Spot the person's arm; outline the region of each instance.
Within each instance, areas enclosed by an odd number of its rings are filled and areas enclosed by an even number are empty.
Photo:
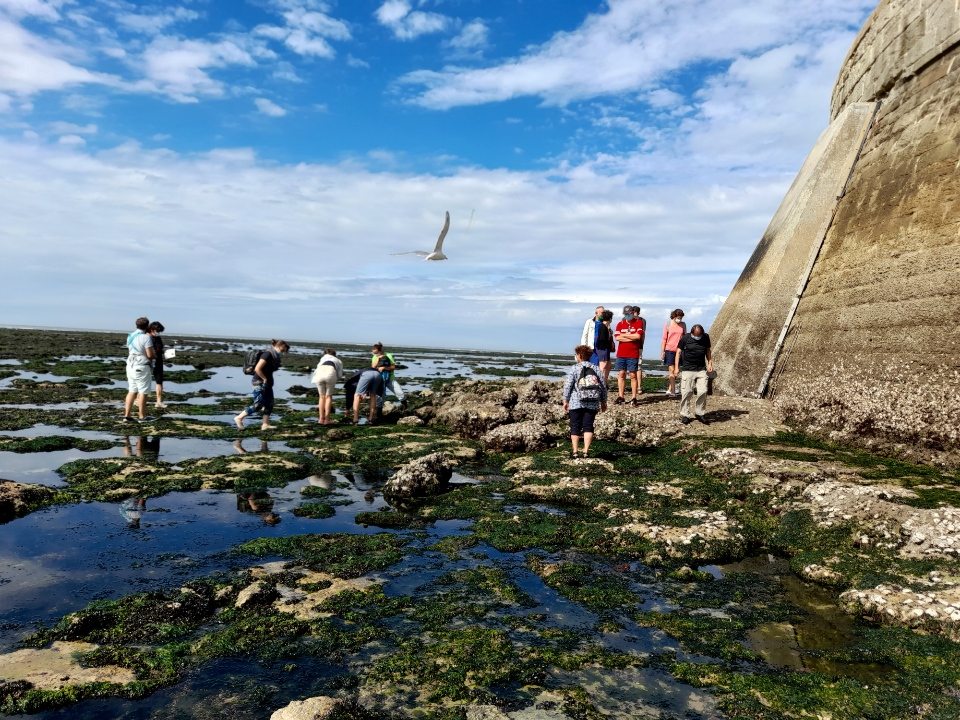
[[[661,348],[661,360],[665,359],[666,346],[668,338],[669,323],[664,326],[662,337]]]
[[[562,392],[563,400],[563,408],[566,413],[569,409],[569,400],[572,390],[574,379],[574,371],[571,371],[565,378]]]
[[[679,373],[679,366],[683,350],[683,344],[682,339],[678,344],[677,350],[675,355],[674,366],[673,370],[675,375]]]
[[[264,384],[269,381],[264,371],[267,363],[264,358],[260,358],[257,363],[254,369],[254,374],[260,378]]]
[[[378,367],[379,357],[380,356],[374,356],[371,361],[371,367],[376,368]]]
[[[337,373],[338,381],[343,381],[345,376],[344,373],[344,367],[342,361],[335,357],[335,364]]]
[[[713,372],[712,355],[712,348],[707,348],[706,352],[707,368],[707,372]]]

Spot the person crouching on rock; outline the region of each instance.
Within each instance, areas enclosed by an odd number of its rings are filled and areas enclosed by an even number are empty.
[[[594,419],[598,411],[607,409],[607,387],[603,381],[599,367],[591,362],[592,349],[586,345],[580,345],[575,348],[576,363],[569,370],[564,380],[563,391],[564,411],[569,413],[572,454],[573,459],[579,459],[579,442],[582,434],[584,443],[583,458],[589,457],[589,449],[594,435]]]
[[[373,425],[375,419],[377,399],[383,391],[383,379],[379,369],[372,367],[362,369],[357,385],[353,400],[353,423],[358,424],[360,404],[363,398],[369,398],[369,411],[368,422]]]
[[[261,430],[276,428],[268,423],[274,404],[274,373],[280,368],[282,355],[289,350],[289,346],[284,340],[273,340],[271,348],[261,352],[254,369],[252,381],[253,403],[233,419],[239,429],[243,430],[243,420],[250,415],[261,413],[262,417]]]

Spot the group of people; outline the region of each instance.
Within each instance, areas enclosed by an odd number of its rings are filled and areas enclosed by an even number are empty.
[[[607,409],[609,377],[613,358],[613,369],[617,371],[617,396],[613,404],[626,404],[626,380],[629,375],[631,397],[628,404],[636,408],[639,404],[638,395],[642,394],[642,357],[647,325],[639,306],[625,305],[621,320],[612,328],[613,312],[598,305],[594,315],[584,323],[580,344],[574,349],[576,361],[565,377],[563,388],[564,410],[569,413],[573,458],[581,457],[578,444],[583,437],[583,457],[588,457],[594,430],[594,419],[597,413]],[[666,397],[680,398],[680,420],[685,425],[695,420],[707,425],[706,408],[709,378],[714,376],[710,338],[701,324],[694,325],[688,333],[682,309],[674,309],[662,331],[660,352],[661,360],[667,371]],[[694,412],[689,411],[695,395]],[[677,392],[678,377],[681,391]]]
[[[151,380],[156,382],[156,407],[161,408],[167,407],[162,400],[165,352],[161,335],[165,328],[160,322],[151,322],[147,317],[139,317],[135,323],[135,331],[129,334],[126,341],[128,352],[126,364],[126,373],[128,384],[128,393],[125,399],[124,422],[133,422],[132,410],[135,403],[137,407],[139,423],[147,423],[154,420],[146,414],[147,397],[150,392]]]

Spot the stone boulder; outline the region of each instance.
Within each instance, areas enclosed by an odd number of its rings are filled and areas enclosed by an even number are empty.
[[[397,421],[397,425],[409,426],[413,426],[415,427],[424,425],[424,421],[419,417],[415,415],[407,416],[401,418]]]
[[[250,607],[258,605],[265,605],[273,602],[280,595],[275,588],[263,582],[257,581],[246,587],[239,593],[235,602],[235,607],[239,608]]]
[[[294,701],[283,708],[276,710],[271,716],[270,720],[322,720],[329,717],[342,703],[343,701],[325,696],[317,696],[301,701]]]
[[[426,497],[438,494],[444,491],[452,476],[453,468],[450,457],[445,452],[431,454],[412,461],[396,472],[384,485],[383,491],[384,497],[401,498],[415,498]]]
[[[0,480],[0,524],[27,515],[38,505],[49,500],[55,495],[55,491],[45,486],[20,483],[7,480]]]
[[[545,449],[551,440],[551,434],[544,425],[530,421],[501,425],[483,435],[482,441],[486,449],[502,452],[533,452]]]
[[[456,433],[464,438],[477,439],[490,430],[512,421],[510,410],[502,405],[486,402],[486,398],[480,398],[476,396],[464,396],[460,402],[442,406],[437,410],[435,421],[447,425]]]

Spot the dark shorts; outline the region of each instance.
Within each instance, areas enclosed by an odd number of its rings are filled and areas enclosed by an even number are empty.
[[[665,351],[665,354],[663,364],[666,366],[670,367],[674,366],[676,358],[676,351]]]
[[[246,410],[247,415],[260,414],[268,415],[272,412],[274,405],[274,394],[273,387],[268,387],[260,383],[253,385],[253,402]]]
[[[639,358],[625,358],[617,357],[614,369],[619,372],[619,371],[636,372],[639,365]]]
[[[596,409],[580,408],[569,410],[570,426],[570,435],[580,436],[586,433],[594,433],[594,420],[598,410]]]
[[[164,381],[164,368],[162,363],[158,362],[153,372],[154,381],[158,384],[162,384]]]
[[[602,362],[609,362],[610,358],[610,350],[595,349],[591,361],[595,364]]]

